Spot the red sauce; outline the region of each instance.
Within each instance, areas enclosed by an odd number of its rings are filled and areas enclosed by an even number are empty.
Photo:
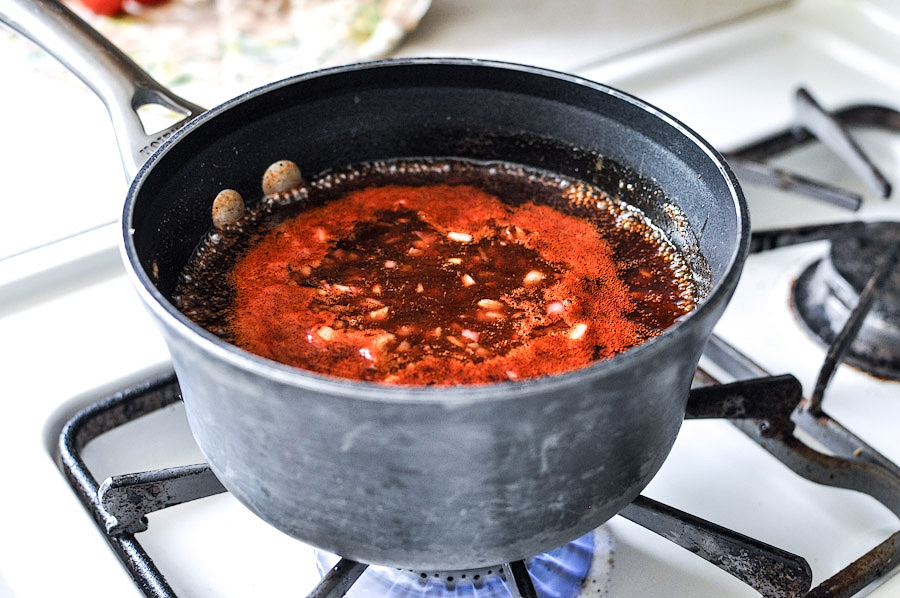
[[[523,185],[532,192],[523,198],[521,180],[512,202],[476,186],[486,167],[468,166],[470,182],[411,184],[354,184],[317,207],[304,209],[273,226],[266,225],[235,244],[225,289],[203,289],[210,256],[223,252],[204,252],[187,271],[179,292],[181,307],[196,320],[246,350],[286,364],[334,376],[400,384],[464,384],[528,378],[572,370],[612,356],[654,336],[692,308],[693,300],[679,271],[677,255],[649,224],[631,219],[627,227],[615,225],[618,207],[585,219],[531,199],[549,195],[561,198],[567,193],[543,180]],[[211,293],[219,298],[215,309],[203,308]]]

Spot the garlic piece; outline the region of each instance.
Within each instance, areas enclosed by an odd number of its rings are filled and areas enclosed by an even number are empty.
[[[477,302],[478,307],[483,308],[487,310],[501,310],[505,308],[505,304],[497,300],[485,298],[481,299]]]
[[[546,306],[546,311],[547,315],[554,316],[562,315],[565,311],[565,307],[563,303],[559,301],[553,301]]]
[[[262,188],[265,195],[271,195],[277,193],[284,192],[294,188],[302,186],[305,182],[299,168],[294,162],[287,160],[279,160],[268,167],[263,175],[262,182]]]
[[[379,309],[373,310],[369,312],[369,316],[372,320],[377,321],[382,321],[387,319],[389,315],[389,307],[386,306]]]
[[[536,270],[531,270],[524,276],[523,283],[526,286],[533,286],[539,283],[544,280],[545,276],[543,273]]]
[[[465,243],[471,243],[473,240],[473,236],[465,233],[451,231],[447,235],[448,238],[454,241]]]
[[[213,201],[212,210],[212,220],[215,227],[221,229],[233,225],[244,216],[246,209],[242,196],[237,191],[230,189],[226,189],[219,192]]]
[[[568,335],[570,339],[574,340],[578,340],[582,338],[587,330],[588,327],[586,323],[578,323],[571,328]]]

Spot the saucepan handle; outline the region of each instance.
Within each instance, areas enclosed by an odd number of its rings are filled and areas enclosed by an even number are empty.
[[[0,21],[39,45],[84,82],[99,96],[106,106],[112,121],[124,167],[129,179],[133,178],[146,159],[171,134],[189,120],[202,113],[204,109],[175,95],[158,83],[122,52],[70,10],[56,0],[6,0],[0,4]],[[184,119],[162,131],[151,134],[146,133],[136,109],[148,104],[158,104],[184,115]]]

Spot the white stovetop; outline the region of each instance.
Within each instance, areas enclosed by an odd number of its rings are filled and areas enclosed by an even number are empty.
[[[51,455],[60,424],[78,408],[129,381],[166,369],[167,351],[124,276],[118,257],[116,220],[126,185],[103,106],[72,78],[1,61],[0,76],[7,83],[0,99],[0,119],[5,141],[0,146],[0,398],[5,409],[0,428],[4,490],[0,496],[0,596],[132,596],[138,593],[56,468]],[[749,3],[658,1],[653,3],[580,1],[542,2],[435,0],[428,16],[396,54],[475,56],[535,64],[575,72],[632,92],[674,114],[723,150],[785,125],[790,117],[790,97],[797,84],[807,85],[827,108],[858,101],[894,102],[900,95],[900,11],[888,0],[780,2],[773,8],[752,11]],[[669,460],[646,493],[744,532],[759,532],[765,540],[808,557],[818,581],[895,531],[898,522],[869,499],[796,481],[720,422],[687,422]],[[718,330],[776,373],[792,371],[810,390],[823,352],[797,330],[784,306],[790,279],[824,246],[816,244],[751,258],[738,292]],[[693,557],[664,543],[645,542],[646,532],[615,518],[605,532],[615,541],[614,565],[593,596],[748,596],[754,594],[711,568],[696,569]],[[848,368],[840,368],[826,401],[826,408],[897,462],[900,448],[895,431],[900,412],[896,386],[880,384]],[[246,565],[226,560],[231,571],[223,583],[208,579],[178,582],[188,595],[275,595],[287,590],[270,587],[266,568],[283,573],[303,549],[269,528],[258,529],[252,516],[230,509],[228,496],[207,500],[239,525],[236,532],[198,526],[214,539],[236,536],[249,545],[262,537],[274,540],[282,555]],[[755,227],[775,226],[775,216],[786,216],[790,223],[847,218],[845,213],[755,189],[747,189]],[[140,434],[94,447],[92,459],[102,467],[137,444],[166,445],[172,441]],[[179,556],[193,551],[199,538],[173,535],[179,545],[163,558],[166,574],[192,567]],[[827,163],[834,182],[856,183],[825,154],[813,151],[802,160]],[[863,218],[888,217],[899,209],[867,195]],[[766,507],[781,502],[809,518],[772,519]],[[900,170],[900,156],[893,145],[884,165],[890,177]],[[875,590],[877,597],[900,595],[900,577]],[[750,323],[757,314],[772,316],[771,327]],[[193,456],[189,440],[176,448],[177,456]],[[4,50],[22,42],[0,35]],[[754,522],[751,514],[761,509],[763,522]],[[49,241],[88,229],[56,244]],[[742,470],[727,461],[737,456]]]

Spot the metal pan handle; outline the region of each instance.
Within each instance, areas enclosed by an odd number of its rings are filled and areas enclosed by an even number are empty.
[[[173,94],[153,79],[128,57],[73,12],[56,0],[6,0],[0,4],[0,21],[39,45],[91,88],[103,101],[111,118],[126,174],[131,180],[149,156],[165,139],[189,120],[202,113],[204,109]],[[186,116],[183,120],[162,131],[147,135],[136,109],[148,104],[159,104]]]

